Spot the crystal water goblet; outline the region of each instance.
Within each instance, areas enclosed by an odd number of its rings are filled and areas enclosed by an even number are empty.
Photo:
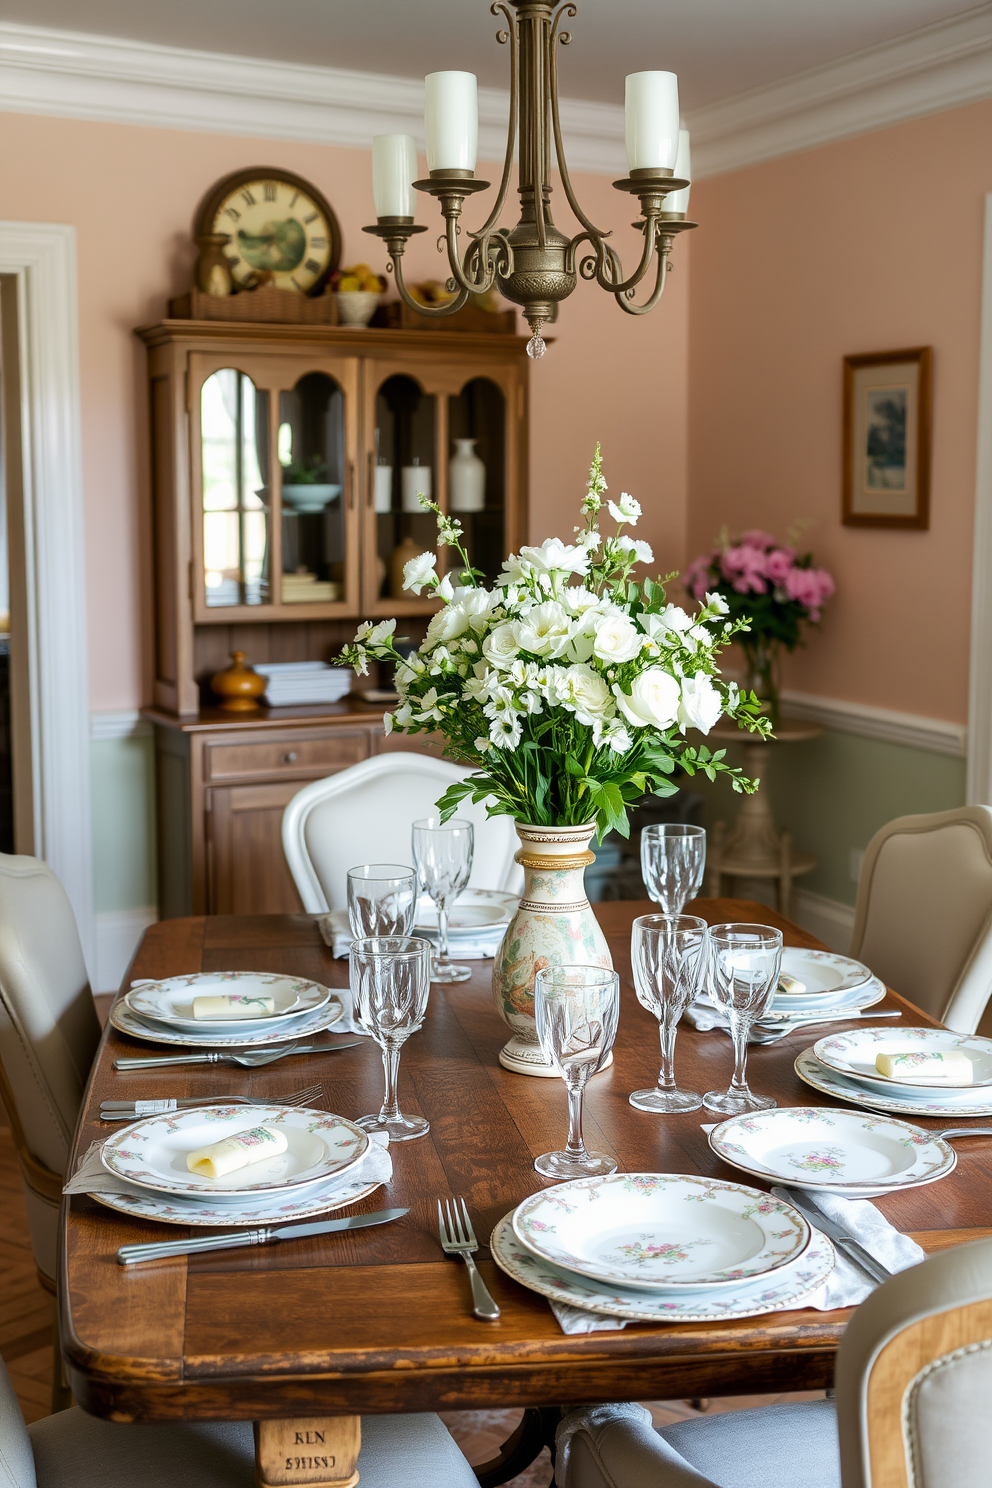
[[[428,1120],[418,1116],[405,1116],[399,1109],[397,1094],[398,1072],[402,1045],[423,1023],[429,995],[431,946],[427,940],[405,936],[368,937],[353,941],[350,952],[350,980],[358,1022],[381,1048],[386,1089],[379,1114],[362,1117],[356,1123],[368,1132],[387,1132],[391,1142],[410,1140],[424,1135],[430,1130]]]
[[[471,967],[452,962],[449,956],[448,924],[451,906],[468,883],[472,868],[474,844],[474,834],[471,822],[455,818],[443,823],[438,816],[414,821],[412,831],[413,853],[421,884],[436,906],[438,918],[437,948],[432,961],[431,980],[438,983],[455,983],[467,980],[471,975]]]
[[[545,1056],[565,1082],[568,1099],[569,1123],[566,1150],[546,1153],[535,1159],[534,1169],[545,1176],[561,1180],[605,1175],[616,1171],[617,1161],[605,1154],[588,1152],[583,1141],[582,1120],[584,1091],[589,1078],[604,1067],[615,1039],[619,1010],[619,978],[615,972],[596,966],[553,966],[538,971],[535,979],[534,1008],[538,1037]]]
[[[674,823],[655,823],[645,827],[641,832],[640,849],[642,876],[650,899],[659,905],[664,914],[679,915],[688,901],[696,896],[702,883],[706,854],[706,833],[703,827]]]
[[[349,870],[347,876],[347,900],[350,932],[354,940],[378,936],[408,936],[413,929],[417,900],[417,875],[412,867],[396,864],[363,864]]]
[[[673,1063],[678,1021],[697,993],[705,973],[707,957],[707,923],[694,916],[653,914],[635,919],[632,926],[631,949],[633,978],[637,999],[659,1022],[661,1049],[661,1069],[654,1088],[636,1091],[629,1096],[629,1104],[639,1110],[664,1113],[697,1110],[704,1099],[698,1092],[680,1090],[675,1081]]]
[[[714,1003],[726,1012],[734,1048],[735,1064],[731,1085],[725,1091],[711,1091],[703,1096],[705,1109],[729,1116],[776,1107],[776,1099],[755,1094],[749,1089],[746,1078],[748,1037],[752,1024],[765,1013],[774,994],[779,978],[783,946],[782,931],[758,924],[728,923],[711,927],[709,934],[709,991]]]

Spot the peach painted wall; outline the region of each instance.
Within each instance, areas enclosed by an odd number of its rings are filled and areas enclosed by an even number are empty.
[[[807,539],[816,557],[836,574],[839,590],[818,633],[786,663],[785,684],[801,691],[961,722],[966,719],[984,194],[992,188],[992,103],[981,103],[706,181],[693,189],[693,214],[703,224],[693,241],[690,366],[688,557],[710,543],[723,523],[784,533],[796,517],[815,520]],[[933,345],[935,382],[931,530],[925,533],[844,528],[840,522],[842,356],[924,344]]]
[[[92,709],[133,709],[149,698],[150,627],[144,353],[131,330],[164,314],[167,298],[189,288],[192,255],[189,234],[193,211],[206,188],[229,171],[260,162],[282,166],[312,179],[330,199],[343,225],[345,262],[364,258],[382,266],[385,254],[359,230],[373,216],[367,151],[0,113],[0,214],[5,220],[71,223],[77,229],[90,700]],[[644,536],[655,543],[662,568],[679,561],[685,542],[687,254],[683,251],[663,307],[643,321],[626,317],[604,293],[582,284],[555,329],[557,343],[533,372],[531,439],[532,536],[567,535],[574,523],[593,444],[602,439],[612,489],[631,489],[645,505]],[[630,206],[600,177],[575,180],[590,216],[626,223]],[[411,277],[442,277],[433,234],[424,234],[407,258]],[[619,235],[633,252],[634,235],[626,229]]]

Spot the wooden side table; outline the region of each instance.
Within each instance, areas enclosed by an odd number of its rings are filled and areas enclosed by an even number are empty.
[[[815,857],[805,852],[793,852],[790,832],[776,829],[766,785],[773,746],[809,741],[822,735],[822,727],[800,721],[784,719],[779,722],[773,739],[764,740],[731,724],[717,725],[707,738],[725,744],[739,744],[743,748],[745,774],[762,781],[761,788],[753,795],[745,797],[729,834],[723,821],[715,823],[707,845],[707,895],[720,898],[724,878],[770,879],[776,882],[779,913],[789,915],[793,880],[811,871],[816,865]]]

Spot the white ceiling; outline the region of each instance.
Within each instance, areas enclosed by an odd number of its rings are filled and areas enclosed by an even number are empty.
[[[976,9],[962,0],[578,0],[579,14],[571,24],[574,40],[561,59],[561,90],[565,97],[620,103],[625,73],[645,67],[678,71],[683,107],[693,110]],[[445,67],[476,71],[482,84],[500,88],[506,84],[506,52],[493,39],[498,22],[489,14],[487,0],[265,0],[55,0],[0,0],[0,20],[185,48],[408,77]]]

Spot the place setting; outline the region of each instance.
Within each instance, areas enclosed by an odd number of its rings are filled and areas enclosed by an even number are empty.
[[[939,1028],[873,1029],[865,1028],[824,1037],[798,1055],[794,1067],[800,1079],[813,1088],[861,1108],[901,1116],[946,1117],[952,1120],[992,1115],[992,1040],[976,1035],[963,1035]]]

